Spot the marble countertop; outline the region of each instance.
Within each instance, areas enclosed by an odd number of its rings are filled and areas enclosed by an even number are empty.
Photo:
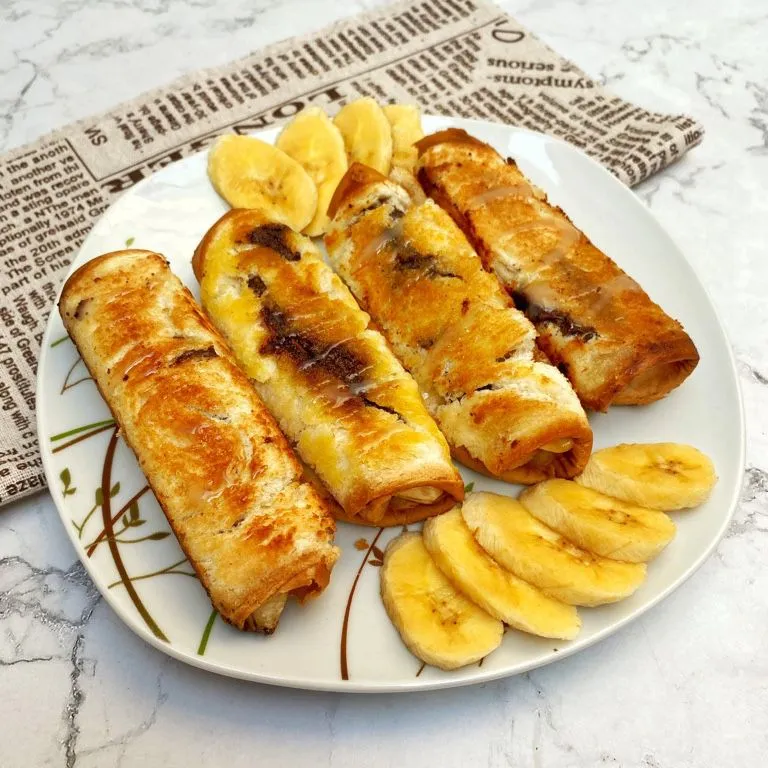
[[[47,493],[0,511],[0,765],[4,768],[51,765],[71,767],[224,765],[439,766],[635,766],[645,768],[763,766],[768,749],[768,568],[768,420],[759,414],[768,408],[767,302],[768,182],[768,14],[763,0],[700,0],[695,4],[628,0],[511,0],[500,4],[546,41],[627,98],[654,109],[690,112],[706,126],[705,143],[636,190],[681,246],[714,297],[735,349],[745,398],[748,428],[747,475],[739,509],[725,539],[700,571],[668,599],[626,629],[577,656],[512,679],[439,693],[365,696],[309,693],[250,684],[203,673],[156,652],[127,630],[99,596],[76,557]],[[234,0],[230,2],[163,0],[93,3],[82,0],[3,0],[0,13],[0,151],[19,146],[58,126],[107,108],[189,70],[225,62],[275,40],[323,26],[337,17],[377,5],[367,0],[331,4],[315,0]]]

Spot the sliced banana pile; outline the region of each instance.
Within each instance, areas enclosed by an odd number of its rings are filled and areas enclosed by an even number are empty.
[[[577,611],[571,606],[550,597],[513,573],[500,566],[474,536],[460,509],[456,509],[427,521],[423,530],[424,545],[438,567],[467,597],[494,617],[513,627],[540,636],[570,640],[578,634],[581,624]],[[477,497],[491,494],[476,494],[470,505],[477,501]]]
[[[412,653],[427,663],[446,669],[453,669],[478,661],[497,647],[502,640],[503,624],[455,589],[435,563],[426,549],[421,535],[417,533],[404,533],[391,542],[387,548],[382,568],[382,597],[388,614],[401,633],[403,640]]]
[[[425,198],[413,172],[418,154],[413,144],[423,137],[419,107],[412,105],[388,105],[383,108],[372,98],[365,97],[346,104],[332,121],[319,107],[310,107],[297,114],[281,131],[274,146],[252,137],[228,135],[218,138],[209,152],[208,175],[216,191],[233,207],[259,209],[274,220],[311,236],[321,236],[330,224],[327,211],[335,189],[350,164],[356,161],[368,165],[402,185],[419,202]]]
[[[573,639],[582,625],[575,606],[596,606],[619,601],[632,595],[645,579],[647,562],[658,556],[675,535],[676,525],[664,512],[696,506],[707,499],[717,479],[712,462],[697,449],[677,443],[621,445],[595,452],[577,481],[548,480],[523,491],[518,499],[482,492],[469,494],[461,506],[425,522],[422,534],[408,532],[396,537],[387,547],[381,572],[381,592],[385,608],[407,647],[424,662],[448,670],[474,663],[501,645],[503,625],[545,638]]]
[[[336,187],[348,168],[344,140],[337,127],[319,107],[312,107],[304,110],[285,126],[277,138],[276,147],[298,162],[311,177],[317,188],[317,206],[314,216],[304,233],[314,236],[324,234],[329,223],[327,210]]]

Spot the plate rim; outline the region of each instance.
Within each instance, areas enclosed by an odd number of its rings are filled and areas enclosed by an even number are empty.
[[[563,146],[569,151],[579,154],[604,176],[623,188],[629,199],[654,221],[699,286],[713,316],[726,349],[730,372],[735,385],[738,414],[738,475],[728,503],[728,508],[716,533],[687,569],[658,593],[630,614],[608,625],[581,641],[575,639],[567,646],[538,660],[522,662],[496,670],[480,671],[470,678],[447,678],[432,680],[414,678],[413,682],[367,682],[337,679],[317,680],[252,672],[187,652],[159,639],[145,626],[126,613],[110,591],[102,589],[96,574],[98,570],[83,553],[81,544],[72,531],[60,492],[54,480],[51,452],[39,436],[43,434],[45,400],[41,398],[36,402],[36,426],[43,468],[50,494],[62,523],[78,558],[101,596],[126,627],[154,648],[193,667],[231,678],[301,690],[349,693],[401,693],[431,691],[480,684],[518,675],[559,661],[589,648],[640,618],[678,589],[707,561],[725,535],[738,505],[745,472],[746,452],[746,424],[744,402],[734,351],[722,319],[710,292],[683,250],[642,199],[622,183],[603,166],[579,148],[557,137],[517,126],[484,120],[442,115],[422,114],[424,120],[455,121],[463,125],[500,128],[515,133],[529,134]],[[50,341],[62,289],[67,279],[79,265],[78,260],[98,222],[124,197],[143,187],[156,177],[160,169],[114,199],[96,221],[73,258],[57,290],[42,339],[36,379],[36,392],[42,391],[49,358]],[[186,162],[208,151],[207,147],[178,161]],[[273,134],[277,128],[247,134],[257,137]]]

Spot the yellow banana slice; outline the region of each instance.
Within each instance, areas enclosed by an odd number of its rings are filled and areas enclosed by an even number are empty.
[[[519,497],[521,503],[533,516],[578,546],[591,552],[611,559],[630,562],[646,562],[657,556],[674,537],[676,528],[671,519],[662,512],[629,504],[567,480],[553,479],[528,488]]]
[[[426,486],[407,489],[396,494],[394,496],[419,503],[430,504],[435,502],[442,494],[441,490],[431,487]]]
[[[550,638],[571,639],[577,635],[582,624],[575,608],[547,596],[537,589],[500,566],[480,547],[464,521],[458,507],[446,513],[432,518],[425,523],[423,531],[424,544],[438,567],[458,590],[490,614],[517,629],[536,635]]]
[[[388,545],[381,570],[381,593],[385,608],[405,644],[413,654],[427,663],[447,670],[454,669],[476,662],[498,647],[502,640],[503,624],[476,605],[455,589],[434,563],[423,543],[421,533],[403,533]]]
[[[385,175],[389,173],[392,156],[392,136],[389,122],[381,108],[373,98],[365,97],[352,102],[343,107],[333,120],[343,137],[349,164],[357,162],[367,165]]]
[[[592,606],[616,602],[633,594],[645,578],[646,568],[644,564],[619,562],[591,554],[575,546],[557,533],[537,520],[515,499],[484,492],[472,494],[465,499],[462,508],[462,515],[475,538],[487,553],[502,566],[557,600],[574,605]]]
[[[208,175],[215,189],[232,207],[258,209],[273,221],[284,224],[299,232],[313,219],[317,206],[318,194],[314,183],[302,166],[281,150],[258,139],[248,136],[226,135],[217,139],[209,151],[208,160]]]
[[[414,105],[402,104],[384,105],[383,111],[391,127],[393,149],[391,165],[401,167],[413,173],[418,156],[418,151],[413,145],[424,136],[419,108]]]
[[[706,501],[717,480],[714,465],[706,455],[692,446],[673,443],[656,443],[652,444],[623,444],[594,452],[577,482],[607,495],[638,505],[658,510],[669,511],[694,507]]]
[[[304,233],[311,236],[319,236],[325,232],[329,223],[327,210],[336,187],[347,169],[347,161],[343,138],[338,129],[323,111],[316,106],[302,111],[285,126],[277,138],[276,146],[300,164],[313,180],[317,188],[317,206],[314,216],[309,224],[302,229]]]

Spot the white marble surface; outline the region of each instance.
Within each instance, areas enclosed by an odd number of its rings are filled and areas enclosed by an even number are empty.
[[[748,419],[747,479],[737,516],[716,554],[685,586],[635,624],[580,655],[514,679],[459,690],[401,696],[315,694],[257,686],[198,672],[159,654],[129,633],[96,593],[75,556],[47,494],[0,511],[0,767],[73,766],[299,765],[360,766],[636,766],[644,768],[763,767],[768,753],[768,569],[768,437],[760,409],[768,407],[767,291],[768,193],[768,14],[763,0],[700,0],[694,5],[663,0],[512,0],[501,5],[543,38],[626,97],[655,108],[692,112],[706,125],[706,141],[676,165],[637,189],[692,260],[725,320],[739,363]],[[375,3],[253,0],[179,2],[175,0],[135,0],[94,3],[83,0],[1,0],[0,5],[0,150],[13,148],[67,122],[104,109],[193,68],[225,62],[269,42],[309,30]]]

